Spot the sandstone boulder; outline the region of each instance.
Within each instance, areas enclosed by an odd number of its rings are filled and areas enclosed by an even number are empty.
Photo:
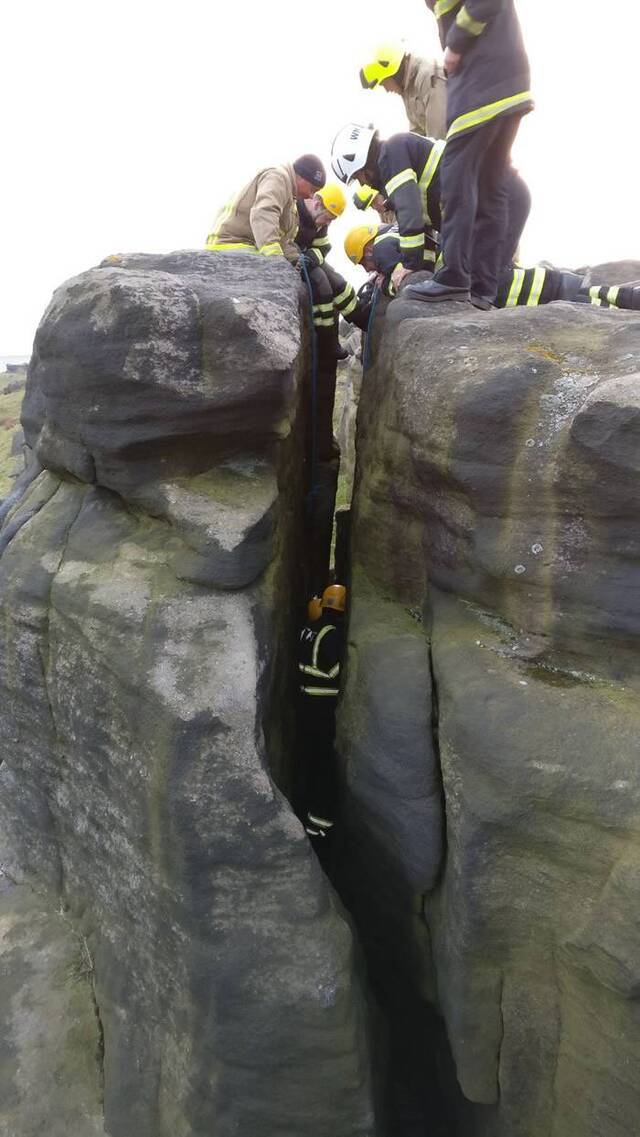
[[[0,685],[0,844],[8,876],[46,890],[91,954],[96,1010],[103,1034],[104,1126],[111,1137],[198,1137],[247,1133],[270,1137],[373,1135],[365,1005],[349,928],[283,792],[291,777],[286,717],[275,710],[292,702],[295,596],[300,586],[305,348],[297,277],[288,264],[241,254],[180,253],[165,257],[130,257],[86,273],[58,289],[38,330],[25,401],[24,428],[37,459],[5,510],[0,575],[2,634]],[[69,1120],[68,1137],[86,1137],[91,1130]]]
[[[638,919],[640,874],[640,667],[640,321],[632,314],[563,305],[479,314],[461,303],[431,307],[399,298],[389,306],[374,368],[365,378],[359,410],[352,536],[352,614],[346,688],[339,718],[352,847],[365,847],[350,894],[377,898],[357,912],[366,950],[379,960],[375,977],[390,1017],[397,1002],[442,1013],[463,1096],[456,1130],[466,1137],[632,1137],[639,1117]],[[423,1050],[423,1070],[434,1067],[418,1025],[412,1038]],[[417,1061],[412,1090],[419,1097],[420,1069]]]

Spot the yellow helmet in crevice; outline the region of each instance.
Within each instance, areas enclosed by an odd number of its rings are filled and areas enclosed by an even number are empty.
[[[351,230],[347,235],[344,242],[344,247],[347,257],[355,264],[361,264],[363,259],[365,247],[370,242],[374,240],[378,233],[380,226],[375,224],[359,226]]]
[[[399,70],[406,53],[402,45],[396,42],[383,44],[377,47],[370,58],[360,70],[360,79],[362,87],[366,89],[376,88],[383,80],[395,76]]]
[[[317,191],[316,195],[321,199],[326,210],[331,213],[334,217],[338,217],[343,213],[346,206],[346,197],[341,185],[337,183],[328,183]]]

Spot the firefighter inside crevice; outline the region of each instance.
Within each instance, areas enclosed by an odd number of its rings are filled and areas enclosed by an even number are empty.
[[[329,857],[337,819],[338,798],[337,767],[335,748],[335,721],[345,644],[346,588],[339,584],[331,584],[324,590],[321,600],[314,598],[309,605],[307,621],[300,631],[298,664],[299,680],[298,717],[299,775],[299,812],[311,841],[322,859]]]

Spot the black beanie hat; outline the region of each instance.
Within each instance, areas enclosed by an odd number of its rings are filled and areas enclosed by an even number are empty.
[[[322,163],[318,157],[312,154],[306,154],[296,159],[292,166],[296,174],[309,182],[315,187],[319,189],[325,185],[326,179],[325,171]]]

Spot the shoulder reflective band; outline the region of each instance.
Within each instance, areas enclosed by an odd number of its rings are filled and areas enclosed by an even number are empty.
[[[407,236],[401,235],[399,241],[401,249],[424,248],[424,234],[422,231],[421,233]]]
[[[519,105],[532,100],[532,94],[529,90],[484,106],[460,116],[453,122],[447,133],[447,139],[468,129],[481,125],[504,112],[513,109]]]
[[[486,22],[477,21],[467,13],[466,5],[463,5],[456,17],[456,25],[474,36],[480,36],[486,27]]]
[[[460,0],[437,0],[434,10],[435,19],[439,19],[457,6],[460,2]]]
[[[374,246],[377,245],[386,240],[393,240],[397,241],[399,239],[399,235],[398,231],[389,231],[379,235],[374,238]]]
[[[535,269],[532,283],[527,302],[527,306],[536,306],[540,303],[540,298],[546,277],[546,270],[538,265]]]
[[[272,242],[264,245],[259,248],[259,253],[266,256],[279,255],[283,255],[283,251],[279,242]]]
[[[520,294],[524,283],[525,275],[525,270],[520,268],[513,269],[513,277],[510,289],[506,300],[505,307],[517,306]]]
[[[431,221],[428,211],[427,202],[428,191],[435,175],[446,144],[444,139],[435,141],[419,180],[419,186],[423,195],[423,212],[426,223]]]
[[[392,177],[386,184],[386,193],[390,196],[402,185],[411,181],[417,182],[416,172],[411,168],[406,168]]]
[[[254,253],[258,252],[257,248],[249,243],[237,242],[231,242],[215,241],[208,237],[206,248],[210,250],[227,251],[242,249]]]

